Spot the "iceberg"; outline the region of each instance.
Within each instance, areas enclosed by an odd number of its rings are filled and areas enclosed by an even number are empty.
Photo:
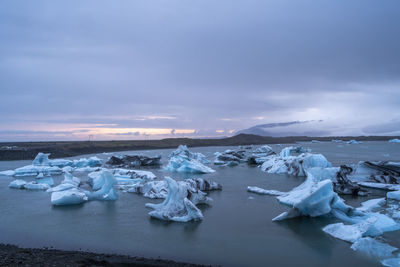
[[[369,256],[380,258],[380,259],[385,258],[391,257],[393,256],[393,252],[397,251],[398,249],[385,243],[379,241],[370,237],[365,237],[357,240],[352,244],[351,248],[356,251],[359,251]]]
[[[387,194],[387,198],[390,199],[400,201],[400,191],[391,191],[393,192],[388,192]]]
[[[280,196],[285,194],[285,192],[283,192],[275,190],[268,190],[253,186],[248,186],[247,189],[248,192],[250,192],[263,195]]]
[[[100,179],[104,181],[101,186],[97,191],[87,193],[89,200],[117,200],[118,196],[114,188],[114,186],[117,182],[116,178],[113,175],[110,171],[106,170],[102,170],[100,173]]]
[[[385,259],[381,261],[382,265],[390,267],[400,267],[400,257],[396,257],[398,258],[393,258]]]
[[[357,208],[358,211],[366,212],[370,212],[378,210],[384,205],[386,204],[386,202],[385,198],[379,198],[375,199],[372,199],[365,201],[361,203],[361,207]]]
[[[48,157],[50,156],[50,153],[45,154],[45,153],[39,152],[33,161],[32,164],[34,166],[50,166],[50,161]]]
[[[73,205],[80,204],[85,202],[89,199],[88,198],[85,193],[80,190],[76,188],[65,189],[67,190],[58,191],[54,191],[51,195],[51,201],[52,205],[60,206],[63,205]]]
[[[368,182],[359,182],[358,184],[364,187],[366,187],[380,189],[392,191],[396,191],[400,190],[400,185],[398,184],[388,184],[384,183]]]
[[[168,158],[180,157],[192,159],[199,161],[200,163],[207,164],[211,162],[201,153],[196,153],[190,152],[186,145],[179,145],[177,149],[175,151],[171,152]]]
[[[359,223],[354,224],[350,225],[345,225],[342,223],[329,224],[322,229],[324,232],[336,238],[349,242],[353,243],[355,242],[364,236],[373,226],[377,219],[375,218],[370,218],[366,220]],[[381,232],[378,233],[381,234]]]
[[[311,149],[307,148],[307,149],[301,146],[296,146],[298,147],[289,146],[291,147],[285,147],[285,148],[281,150],[280,155],[281,158],[285,158],[290,156],[294,153],[298,154],[307,153],[311,153]]]
[[[355,140],[350,140],[345,143],[349,144],[362,144],[362,142]]]
[[[102,160],[97,157],[93,156],[95,157],[86,158],[82,158],[78,160],[73,160],[72,165],[72,167],[80,168],[85,167],[97,167],[101,166],[102,162]]]
[[[13,170],[5,170],[7,171],[2,171],[1,170],[0,175],[9,176],[14,176],[15,175],[15,171]]]
[[[202,174],[215,172],[216,171],[208,167],[203,164],[208,162],[203,154],[199,153],[193,153],[188,150],[186,146],[180,145],[176,151],[172,152],[169,156],[169,160],[168,164],[165,168],[165,170],[174,172],[189,173],[195,173]]]
[[[19,179],[12,181],[9,185],[10,188],[18,189],[37,190],[46,190],[50,188],[50,187],[54,182],[52,178],[43,178],[39,179],[34,180],[36,181],[27,182],[23,180]]]
[[[153,199],[166,198],[168,191],[168,185],[165,179],[160,181],[139,182],[134,184],[120,185],[119,188],[128,192],[133,193],[141,194],[145,197]],[[195,197],[196,193],[200,195],[200,199],[204,199],[206,202],[210,199],[206,199],[204,193],[199,191],[204,191],[221,190],[223,186],[218,183],[200,178],[196,178],[194,179],[187,179],[183,181],[179,181],[178,183],[185,183],[187,186],[191,196]]]
[[[285,173],[297,176],[306,176],[306,169],[317,167],[324,168],[332,167],[331,163],[321,154],[303,153],[297,156],[291,156],[285,151],[291,151],[285,148],[282,152],[280,156],[270,156],[261,166],[262,171],[270,173],[274,173],[281,174]]]
[[[391,139],[387,142],[392,143],[400,143],[400,139],[394,138],[396,139]]]
[[[245,159],[245,151],[243,150],[227,150],[222,153],[217,152],[215,155],[214,165],[227,166],[231,166],[231,167],[239,165],[239,163],[243,162]]]
[[[64,176],[64,180],[58,185],[52,188],[50,188],[46,191],[49,192],[53,192],[64,191],[70,189],[76,189],[79,187],[80,183],[80,179],[76,177],[73,177],[72,174],[71,174],[67,172]]]
[[[150,216],[161,220],[165,220],[181,222],[187,222],[193,220],[200,220],[204,217],[202,213],[188,198],[188,187],[186,183],[179,183],[171,178],[165,176],[165,182],[166,180],[168,190],[168,194],[164,201],[159,204],[147,203],[145,206],[154,210],[148,213]]]
[[[151,157],[144,156],[140,155],[125,155],[123,156],[111,156],[107,162],[106,161],[106,165],[110,166],[128,168],[133,168],[143,166],[157,166],[161,165],[161,156]]]
[[[27,182],[23,180],[19,179],[12,181],[9,185],[10,188],[19,189],[24,189],[24,187]]]
[[[23,186],[23,189],[32,190],[46,190],[50,188],[50,185],[46,183],[39,183],[36,181],[32,181],[27,183]]]
[[[52,175],[57,175],[62,174],[62,170],[58,167],[54,166],[36,165],[29,165],[15,169],[14,174],[14,176],[20,177],[29,176],[37,176],[41,173],[47,176]]]

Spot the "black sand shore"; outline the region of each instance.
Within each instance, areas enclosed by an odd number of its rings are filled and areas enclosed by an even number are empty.
[[[195,264],[185,263],[168,260],[158,259],[152,259],[137,257],[133,257],[121,255],[107,254],[101,254],[79,251],[66,251],[50,249],[24,248],[20,248],[14,245],[0,244],[0,266],[82,266],[162,266],[185,267],[205,266]]]
[[[330,141],[333,139],[339,139],[346,141],[353,139],[360,141],[386,141],[393,138],[400,138],[395,136],[360,136],[316,137],[299,136],[289,137],[271,137],[246,134],[241,134],[231,137],[216,139],[171,138],[159,140],[147,140],[93,141],[71,141],[49,142],[6,142],[0,143],[0,161],[11,160],[31,160],[36,156],[38,152],[51,153],[51,158],[58,158],[76,156],[85,154],[137,150],[145,150],[174,148],[181,144],[185,144],[189,147],[220,146],[254,145],[269,144],[286,144],[298,142],[305,142],[313,140],[324,141]]]

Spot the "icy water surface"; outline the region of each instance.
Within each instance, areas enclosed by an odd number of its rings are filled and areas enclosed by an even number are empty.
[[[259,168],[243,165],[234,168],[211,166],[217,171],[212,174],[201,175],[201,177],[214,180],[223,185],[223,191],[208,194],[214,199],[213,207],[201,207],[204,215],[204,221],[185,223],[167,222],[151,219],[144,205],[149,202],[159,202],[163,200],[151,200],[135,194],[119,192],[119,199],[114,202],[91,201],[83,205],[67,207],[53,207],[50,203],[50,194],[40,191],[13,190],[7,187],[12,178],[0,175],[0,242],[30,247],[52,246],[56,248],[125,254],[157,258],[158,257],[207,264],[219,264],[228,266],[381,266],[376,260],[366,258],[350,249],[350,244],[333,238],[323,232],[321,228],[334,220],[323,218],[301,218],[278,222],[270,221],[286,209],[271,196],[262,196],[246,192],[247,185],[284,191],[288,191],[302,182],[303,178],[263,173]],[[345,163],[355,163],[361,160],[387,160],[400,161],[400,144],[392,144],[385,142],[366,142],[360,145],[350,145],[324,142],[326,143],[302,144],[313,149],[313,153],[323,153],[335,166]],[[171,149],[167,150],[120,152],[113,154],[129,154],[162,155],[164,164]],[[214,151],[224,151],[227,147],[191,148],[191,151],[203,153],[212,161]],[[165,172],[161,169],[150,168],[160,178],[167,176],[179,179],[200,176],[198,175],[183,175]],[[0,170],[14,169],[31,163],[31,161],[0,162]],[[395,232],[384,235],[392,246],[400,247],[400,234]],[[358,198],[346,197],[347,203],[355,206],[369,198]],[[56,186],[64,176],[53,176]],[[280,151],[284,146],[272,145],[275,151]],[[87,173],[73,175],[86,179]],[[106,158],[110,155],[98,154],[102,158]]]

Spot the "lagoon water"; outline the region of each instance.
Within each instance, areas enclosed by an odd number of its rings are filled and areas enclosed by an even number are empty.
[[[301,218],[272,223],[272,218],[287,210],[272,196],[265,196],[248,193],[246,189],[248,185],[277,190],[287,191],[303,182],[304,178],[282,175],[268,174],[255,167],[249,167],[245,164],[235,167],[224,167],[210,166],[217,171],[212,174],[200,175],[201,177],[217,181],[223,185],[223,191],[212,192],[208,195],[215,200],[211,207],[201,207],[204,215],[203,221],[186,223],[166,222],[149,218],[145,203],[163,201],[148,199],[136,194],[119,192],[119,199],[114,202],[91,201],[83,205],[64,207],[51,207],[50,194],[42,191],[33,191],[9,189],[8,185],[12,177],[0,176],[0,242],[14,244],[27,247],[52,247],[60,249],[114,253],[157,258],[157,257],[197,263],[216,264],[227,266],[379,266],[379,262],[352,251],[348,243],[332,238],[321,230],[323,226],[336,221],[329,218]],[[311,148],[313,152],[323,154],[336,166],[346,163],[355,163],[361,160],[385,160],[400,161],[400,144],[392,144],[385,142],[365,142],[359,145],[352,145],[325,142],[301,145]],[[162,150],[119,152],[112,154],[129,154],[162,155],[164,166],[172,149]],[[155,173],[160,179],[166,176],[181,179],[200,176],[164,172],[161,168],[147,168]],[[0,171],[28,165],[32,161],[0,161]],[[368,197],[345,197],[347,203],[357,207],[360,202],[385,194],[378,190]],[[224,150],[229,147],[203,147],[190,150],[203,153],[212,161],[214,152]],[[383,235],[392,246],[400,247],[400,232],[393,232]],[[88,173],[73,173],[85,181]],[[285,145],[271,145],[278,153]],[[64,176],[53,176],[56,186]],[[98,157],[106,159],[109,155],[97,154]]]

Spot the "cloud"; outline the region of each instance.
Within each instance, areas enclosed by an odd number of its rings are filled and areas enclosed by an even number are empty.
[[[88,124],[106,124],[103,128],[197,129],[196,133],[184,133],[188,135],[218,134],[215,130],[243,129],[266,122],[273,123],[324,119],[324,132],[344,134],[361,134],[364,128],[377,122],[387,123],[399,116],[400,94],[398,89],[400,85],[400,36],[397,31],[400,26],[400,1],[342,0],[325,3],[308,0],[290,2],[278,0],[220,1],[163,1],[155,3],[151,1],[78,1],[58,2],[43,0],[18,2],[6,0],[0,2],[0,65],[1,95],[0,102],[0,130],[54,131],[59,125]]]

